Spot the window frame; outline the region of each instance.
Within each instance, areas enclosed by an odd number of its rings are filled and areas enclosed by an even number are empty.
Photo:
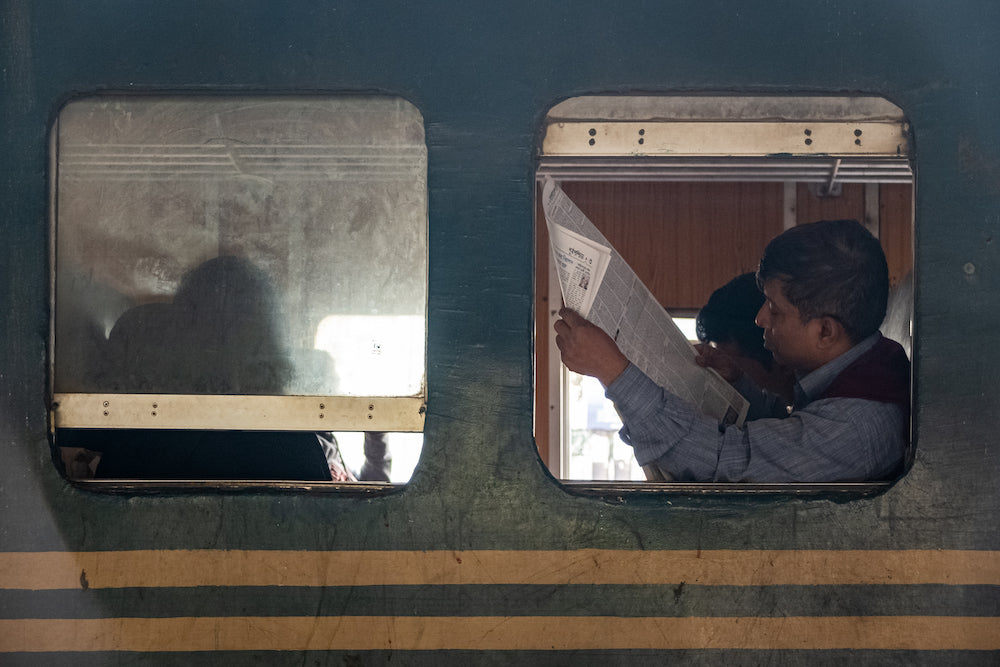
[[[819,194],[832,194],[844,183],[865,183],[865,225],[878,237],[880,183],[905,183],[911,185],[911,231],[915,215],[912,205],[915,182],[910,125],[901,109],[881,97],[870,96],[636,95],[604,95],[573,97],[551,108],[545,117],[538,153],[536,185],[548,178],[558,181],[779,181],[784,183],[784,228],[795,225],[796,188],[803,183]],[[561,365],[552,324],[558,319],[557,308],[542,308],[536,296],[536,318],[546,314],[544,327],[536,322],[536,332],[547,332],[535,348],[546,348],[547,368],[535,367],[535,374],[547,374],[548,397],[535,396],[536,414],[545,413],[543,460],[562,486],[576,493],[614,499],[626,495],[652,493],[691,495],[847,495],[854,497],[877,494],[893,485],[894,481],[807,484],[799,483],[772,484],[689,482],[642,482],[569,479],[565,368]],[[548,295],[560,295],[554,264],[549,260],[547,276],[536,275],[536,286],[545,281]],[[910,441],[903,475],[911,466],[914,443]],[[911,232],[909,249],[912,265],[913,237]]]
[[[232,100],[306,102],[374,99],[395,101],[423,127],[423,116],[413,104],[399,96],[372,94],[277,95],[262,94],[198,93],[181,92],[147,93],[104,93],[75,97],[64,104],[56,115],[49,134],[50,320],[48,344],[48,381],[50,436],[55,439],[57,429],[130,429],[296,431],[334,432],[339,431],[374,431],[406,433],[423,433],[427,396],[427,360],[428,254],[425,248],[421,271],[423,278],[423,303],[419,305],[423,317],[422,374],[417,393],[397,396],[332,394],[282,395],[92,392],[55,390],[59,359],[57,353],[57,276],[59,269],[60,120],[64,110],[76,103],[100,100],[145,100],[152,98],[186,102]],[[317,485],[327,488],[358,488],[372,484],[260,480],[203,480],[191,478],[181,481],[147,480],[137,483],[86,479],[72,480],[108,488],[147,488],[151,486],[251,488],[310,488]],[[427,144],[421,132],[419,156],[419,182],[423,188],[423,237],[429,243],[427,211]],[[374,487],[393,485],[374,483]]]

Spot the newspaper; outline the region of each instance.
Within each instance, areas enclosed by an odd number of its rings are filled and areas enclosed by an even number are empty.
[[[552,179],[546,178],[543,188],[543,205],[554,259],[565,304],[602,329],[614,339],[625,356],[657,384],[699,408],[703,413],[728,424],[743,425],[749,403],[714,370],[697,366],[694,360],[697,353],[667,312],[603,235]]]

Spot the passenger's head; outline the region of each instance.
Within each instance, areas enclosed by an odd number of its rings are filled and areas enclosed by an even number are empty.
[[[185,275],[172,303],[151,303],[134,307],[121,316],[110,333],[107,349],[110,356],[108,385],[115,390],[130,392],[204,394],[282,394],[294,373],[284,329],[284,322],[279,296],[268,275],[244,258],[219,257],[206,262]]]
[[[177,306],[192,313],[197,317],[217,323],[219,329],[226,332],[248,328],[264,327],[269,331],[280,323],[275,319],[280,307],[278,294],[268,275],[247,259],[234,256],[221,256],[206,261],[183,276],[174,300]]]
[[[268,275],[247,259],[223,255],[203,263],[183,277],[174,301],[184,347],[183,366],[178,363],[178,372],[184,372],[190,384],[201,392],[257,394],[282,393],[293,373],[280,298]]]
[[[802,322],[828,316],[839,322],[853,344],[878,331],[886,312],[889,286],[887,262],[879,241],[855,220],[831,220],[801,225],[791,228],[772,240],[765,249],[757,274],[758,285],[763,286],[771,280],[780,283],[785,299],[797,309]]]
[[[773,361],[772,354],[763,347],[763,331],[755,322],[756,315],[766,299],[757,284],[755,273],[745,273],[735,278],[723,286],[715,290],[705,305],[699,312],[696,319],[696,332],[699,340],[704,343],[710,343],[720,346],[735,346],[740,356],[753,359],[769,370]]]

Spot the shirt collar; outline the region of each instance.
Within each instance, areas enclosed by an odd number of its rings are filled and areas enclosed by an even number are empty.
[[[833,360],[799,379],[795,386],[796,405],[807,404],[823,393],[840,373],[875,345],[881,337],[880,332],[876,332]]]

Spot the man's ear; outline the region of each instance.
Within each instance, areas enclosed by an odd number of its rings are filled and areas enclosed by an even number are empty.
[[[848,340],[847,334],[841,322],[835,318],[827,316],[817,318],[819,327],[819,336],[817,342],[820,349],[828,349],[841,346]]]

